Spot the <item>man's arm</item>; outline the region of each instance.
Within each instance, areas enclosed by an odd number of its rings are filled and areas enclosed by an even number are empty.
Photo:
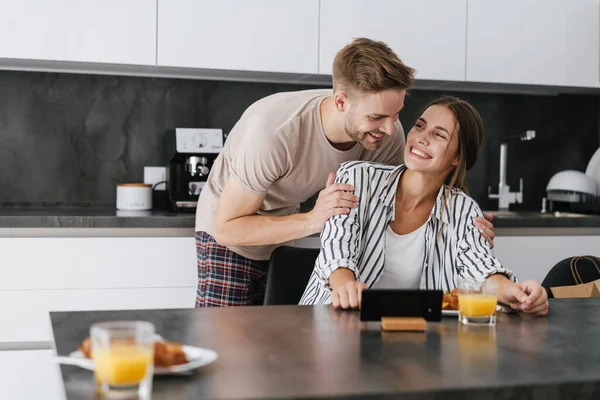
[[[307,213],[299,213],[286,216],[274,216],[256,215],[267,193],[252,193],[230,176],[222,192],[214,224],[214,230],[213,234],[216,241],[223,246],[234,246],[278,244],[308,236],[321,231],[323,225],[331,216],[348,213],[350,209],[356,207],[358,198],[350,193],[354,188],[350,185],[338,183],[333,183],[334,174],[330,174],[326,188],[322,190],[313,210]]]

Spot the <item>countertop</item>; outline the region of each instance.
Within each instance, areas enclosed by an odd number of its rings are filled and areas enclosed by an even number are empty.
[[[195,224],[195,213],[174,213],[167,211],[156,210],[148,211],[122,211],[107,207],[98,208],[88,207],[75,208],[67,207],[56,207],[22,208],[15,207],[11,208],[0,208],[0,228],[193,228]]]
[[[582,214],[560,212],[546,213],[523,211],[484,211],[484,213],[490,213],[494,215],[493,223],[495,227],[500,228],[593,228],[600,228],[600,215]]]
[[[338,311],[328,306],[286,306],[164,310],[77,312],[51,312],[50,316],[57,353],[66,356],[87,336],[90,324],[104,320],[127,319],[145,320],[154,323],[158,333],[169,340],[214,349],[219,359],[190,376],[162,377],[154,379],[153,399],[178,399],[199,398],[222,399],[358,397],[363,398],[444,399],[452,398],[487,399],[556,398],[594,399],[600,397],[600,348],[597,344],[600,333],[600,298],[585,299],[551,299],[549,316],[545,318],[500,314],[495,328],[457,325],[456,317],[445,317],[442,322],[429,323],[425,333],[382,332],[377,322],[364,323],[359,321],[359,313],[351,311]],[[61,372],[68,399],[88,398],[94,389],[93,373],[73,366],[61,365]]]
[[[112,207],[0,207],[0,228],[191,228],[195,227],[195,213],[174,213],[167,211],[156,210],[148,211],[120,211]],[[549,213],[545,214],[534,212],[488,211],[494,214],[494,226],[499,229],[508,228],[598,228],[600,235],[600,215],[591,215],[564,213]]]

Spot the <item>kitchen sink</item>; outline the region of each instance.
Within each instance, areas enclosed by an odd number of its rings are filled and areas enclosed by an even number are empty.
[[[484,214],[492,214],[496,218],[574,218],[585,217],[585,214],[581,214],[565,212],[549,212],[545,213],[529,211],[484,211]]]

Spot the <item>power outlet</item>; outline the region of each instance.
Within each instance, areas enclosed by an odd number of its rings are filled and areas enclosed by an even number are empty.
[[[153,187],[160,182],[165,182],[166,178],[166,167],[144,167],[144,184],[151,184]],[[161,183],[156,186],[155,190],[166,190],[166,183]]]

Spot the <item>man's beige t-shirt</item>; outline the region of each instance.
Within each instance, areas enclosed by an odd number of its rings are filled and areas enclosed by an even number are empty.
[[[324,188],[329,174],[336,171],[342,162],[354,160],[374,161],[397,166],[402,162],[405,143],[404,133],[400,121],[396,123],[397,129],[393,135],[384,137],[380,149],[373,151],[367,150],[359,144],[346,151],[340,151],[331,145],[324,133],[320,110],[321,101],[333,95],[332,89],[278,93],[259,100],[248,108],[230,132],[223,150],[216,160],[199,198],[196,215],[196,231],[204,231],[211,235],[220,195],[228,179],[232,177],[251,193],[259,194],[266,193],[265,198],[257,214],[284,216],[299,212],[299,205]],[[227,247],[233,251],[247,258],[255,260],[267,260],[275,248],[281,245]]]

